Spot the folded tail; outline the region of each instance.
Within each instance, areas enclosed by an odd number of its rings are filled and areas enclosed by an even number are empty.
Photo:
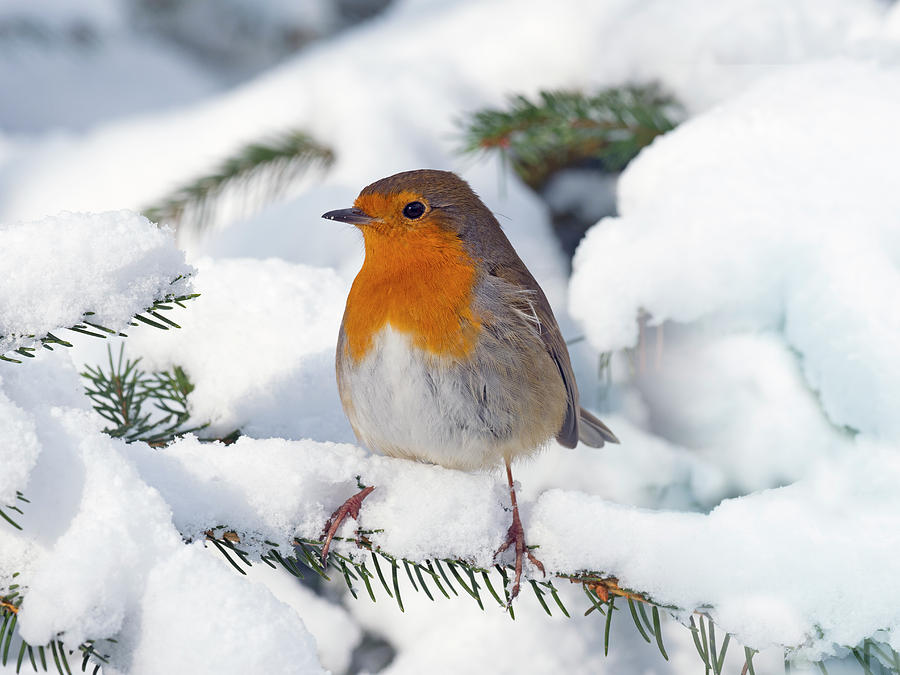
[[[592,414],[583,408],[579,408],[579,440],[589,446],[598,448],[603,446],[605,442],[618,444],[620,441],[604,423]]]

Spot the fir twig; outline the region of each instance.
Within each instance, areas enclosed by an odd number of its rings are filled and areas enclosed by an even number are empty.
[[[656,85],[609,88],[591,96],[577,91],[543,91],[535,102],[522,95],[510,99],[505,109],[486,109],[471,114],[461,122],[464,132],[463,151],[469,153],[497,150],[527,185],[536,189],[542,186],[551,174],[563,168],[588,165],[609,172],[618,172],[658,135],[671,130],[682,113],[672,98],[662,93]]]
[[[243,202],[254,192],[258,203],[270,201],[278,197],[294,179],[307,168],[317,165],[327,169],[333,162],[334,155],[331,149],[319,143],[306,133],[298,130],[292,130],[265,140],[245,145],[225,161],[212,173],[180,187],[156,204],[144,209],[143,214],[152,221],[171,224],[177,226],[189,223],[201,230],[216,217],[218,199],[228,188],[243,187]]]
[[[11,511],[23,515],[24,513],[18,504],[11,504],[13,505],[0,506],[0,518],[18,530],[22,530],[22,528],[7,511]],[[16,495],[17,502],[29,503],[29,500],[24,497],[23,493],[17,490]]]
[[[68,663],[67,655],[74,655],[78,652],[82,652],[81,671],[86,672],[89,665],[93,665],[96,673],[102,664],[108,662],[109,656],[97,651],[95,641],[89,640],[74,649],[67,649],[60,640],[51,641],[48,645],[32,645],[23,640],[17,631],[18,625],[18,615],[23,598],[16,583],[0,590],[0,665],[6,666],[14,660],[17,673],[22,671],[23,665],[29,664],[34,672],[49,671],[45,650],[48,646],[53,656],[53,663],[60,675],[71,675],[71,669]],[[35,651],[40,656],[40,663],[35,657]],[[13,579],[18,575],[13,573]]]
[[[149,373],[139,368],[140,358],[130,359],[124,357],[124,345],[120,345],[118,357],[114,359],[112,352],[108,347],[108,370],[98,366],[88,366],[81,374],[87,381],[84,391],[94,404],[94,410],[112,425],[105,427],[104,432],[114,437],[123,438],[126,442],[143,441],[155,446],[165,445],[178,437],[205,429],[209,424],[188,426],[190,415],[187,397],[194,388],[183,369],[177,366],[168,371]]]
[[[371,560],[385,592],[396,601],[400,610],[404,610],[400,592],[400,565],[407,569],[407,577],[414,590],[425,593],[433,600],[425,584],[426,574],[438,585],[445,597],[450,597],[440,584],[440,576],[454,591],[450,575],[482,609],[486,609],[480,597],[476,575],[480,575],[493,598],[515,618],[508,597],[509,573],[514,569],[509,565],[496,565],[494,571],[499,575],[507,600],[503,601],[490,580],[491,571],[479,568],[462,559],[439,559],[416,561],[393,556],[375,547],[366,536],[350,539],[335,537],[335,541],[352,542],[365,553],[361,556],[330,550],[324,564],[341,570],[344,581],[353,596],[358,597],[353,582],[363,579],[370,597],[375,602],[373,587],[367,580],[375,576],[366,566],[366,561]],[[621,611],[614,605],[617,597],[626,598],[634,625],[646,642],[655,644],[662,657],[668,660],[662,634],[660,610],[672,610],[632,591],[619,587],[617,579],[593,573],[557,574],[558,578],[580,584],[591,604],[585,615],[595,610],[604,617],[604,650],[608,655],[613,612]],[[721,644],[717,644],[715,623],[704,613],[699,611],[689,618],[689,626],[695,646],[707,674],[722,675],[728,648],[733,636],[726,632]],[[268,562],[277,562],[294,576],[300,576],[299,569],[302,565],[322,575],[321,542],[309,539],[299,539],[294,542],[296,556],[282,556],[274,542],[262,542],[270,549],[261,557]],[[886,672],[900,675],[900,654],[885,645],[883,650],[874,640],[867,640],[849,652],[861,667],[864,675]],[[530,582],[538,602],[547,614],[552,614],[544,596],[549,591],[565,615],[570,616],[557,596],[557,591],[551,581]],[[227,532],[219,536],[210,531],[206,533],[224,555],[228,549],[235,549],[236,536],[226,541]],[[754,675],[753,659],[757,651],[745,645],[742,675]],[[244,550],[239,561],[227,556],[232,566],[251,565]],[[389,565],[390,581],[382,569],[381,564]],[[445,565],[451,571],[449,576],[443,569]],[[873,670],[884,665],[884,670]],[[440,574],[433,568],[437,564]]]
[[[184,308],[184,302],[200,296],[198,293],[187,294],[175,293],[165,293],[162,298],[156,300],[142,312],[134,316],[129,325],[137,326],[134,320],[165,330],[170,326],[176,328],[181,327],[173,321],[161,315],[160,312],[172,310],[174,305]],[[96,315],[91,310],[82,314],[82,321],[63,329],[80,334],[100,338],[116,335],[127,337],[127,335],[99,324],[88,318]],[[6,340],[10,345],[24,339],[33,341],[44,348],[52,351],[54,346],[73,347],[72,343],[62,339],[48,331],[45,335],[21,334],[0,335],[0,347]],[[0,354],[0,360],[12,363],[23,363],[10,354],[15,354],[29,358],[34,358],[35,347],[23,346]],[[169,283],[173,285],[184,279],[184,276],[180,275]],[[160,321],[148,319],[144,314],[149,314]]]

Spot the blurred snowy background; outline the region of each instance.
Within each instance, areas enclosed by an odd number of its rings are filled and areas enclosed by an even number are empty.
[[[100,640],[112,659],[102,672],[695,673],[703,668],[689,630],[665,620],[667,662],[619,611],[604,657],[604,623],[575,584],[557,583],[573,618],[547,616],[526,588],[513,621],[494,605],[482,611],[466,597],[434,602],[404,585],[404,612],[389,598],[351,598],[340,579],[307,585],[257,562],[243,577],[202,540],[210,526],[234,527],[247,543],[316,536],[327,515],[362,481],[379,486],[363,507],[362,522],[383,550],[415,560],[453,556],[487,567],[506,527],[504,479],[372,457],[357,446],[336,397],[332,353],[346,293],[363,257],[355,229],[318,219],[325,210],[348,207],[361,187],[393,172],[426,167],[459,171],[492,209],[548,295],[571,346],[584,404],[601,414],[623,443],[604,450],[551,448],[517,468],[528,537],[551,572],[603,571],[669,607],[704,610],[738,644],[756,647],[755,673],[826,672],[886,672],[900,647],[900,587],[895,572],[900,545],[900,201],[896,165],[900,147],[900,5],[880,0],[558,0],[334,0],[0,0],[0,343],[5,351],[82,320],[85,310],[116,330],[168,290],[168,280],[189,272],[201,297],[168,314],[182,329],[129,328],[124,350],[148,369],[181,368],[191,382],[190,419],[212,438],[242,433],[234,445],[201,443],[191,435],[161,449],[108,437],[78,373],[107,359],[106,341],[64,333],[74,344],[17,364],[0,362],[0,505],[19,503],[18,530],[0,520],[0,595],[23,589],[17,633],[33,644]],[[529,187],[497,152],[464,155],[465,121],[478,110],[504,108],[510,96],[654,84],[677,102],[676,128],[656,138],[620,175],[582,162]],[[273,191],[264,176],[221,191],[212,209],[190,208],[170,236],[141,218],[251,145],[300,130],[324,150],[320,160]],[[745,654],[733,646],[721,672],[741,672]]]

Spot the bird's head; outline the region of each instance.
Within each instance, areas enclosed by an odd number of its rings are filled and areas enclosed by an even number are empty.
[[[364,188],[356,199],[352,208],[332,211],[323,214],[323,218],[348,223],[358,227],[366,234],[399,236],[429,231],[455,234],[464,240],[481,228],[493,226],[499,228],[493,216],[466,182],[452,172],[423,169],[399,173],[379,180]]]

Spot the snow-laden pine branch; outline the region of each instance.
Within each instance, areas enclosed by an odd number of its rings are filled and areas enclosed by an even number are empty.
[[[0,276],[5,282],[0,298],[0,359],[12,360],[33,355],[35,347],[72,346],[67,338],[74,333],[106,337],[119,334],[136,319],[142,323],[162,328],[178,327],[166,314],[171,305],[190,298],[190,276],[194,269],[185,263],[184,254],[175,247],[171,230],[159,227],[129,210],[97,214],[65,213],[36,221],[0,224]]]

